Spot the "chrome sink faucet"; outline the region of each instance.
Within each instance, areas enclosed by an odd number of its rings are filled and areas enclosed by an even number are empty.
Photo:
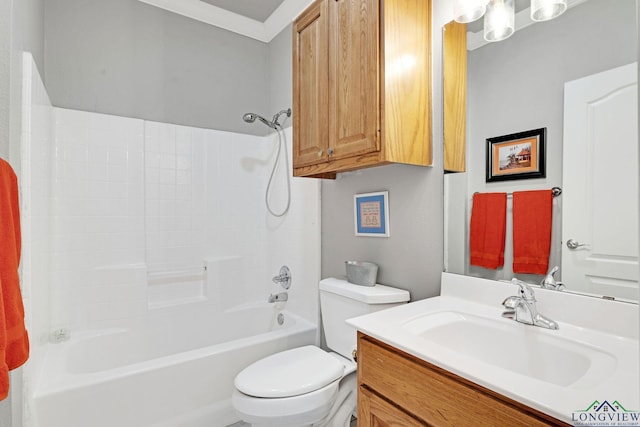
[[[519,286],[519,296],[511,296],[506,298],[502,304],[506,309],[501,316],[523,323],[554,330],[559,328],[558,323],[538,313],[536,305],[535,293],[529,285],[513,277],[512,283]]]
[[[565,288],[563,283],[559,281],[556,281],[554,276],[557,271],[558,273],[559,267],[555,266],[549,271],[545,277],[541,282],[541,287],[547,289],[551,289],[560,291]]]

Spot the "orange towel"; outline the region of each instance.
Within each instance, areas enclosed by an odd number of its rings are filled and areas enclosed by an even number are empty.
[[[470,226],[470,261],[471,265],[479,266],[491,269],[496,269],[504,265],[504,256],[506,224],[506,193],[476,193],[473,198],[473,202]]]
[[[20,260],[21,247],[19,201],[17,178],[10,165],[0,158],[0,401],[8,395],[9,384],[8,371],[17,368],[27,361],[29,353],[29,342],[24,323],[24,312],[20,289],[18,269]]]
[[[519,273],[546,274],[548,270],[548,265],[551,241],[552,206],[553,196],[551,190],[513,192],[513,242],[514,248],[513,273]]]

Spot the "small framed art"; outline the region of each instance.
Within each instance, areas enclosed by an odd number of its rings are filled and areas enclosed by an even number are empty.
[[[486,182],[538,178],[546,177],[545,160],[546,127],[522,132],[490,138],[487,139]]]
[[[388,191],[359,194],[354,195],[354,209],[355,231],[355,236],[384,237],[389,237],[389,216]]]

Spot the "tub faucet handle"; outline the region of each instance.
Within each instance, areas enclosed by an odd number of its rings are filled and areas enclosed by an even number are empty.
[[[272,280],[275,284],[279,284],[285,289],[289,289],[291,285],[291,273],[289,268],[285,265],[280,268],[279,275],[273,277]]]

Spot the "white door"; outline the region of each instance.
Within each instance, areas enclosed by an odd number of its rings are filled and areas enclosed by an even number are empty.
[[[601,295],[638,300],[638,181],[637,62],[566,83],[565,88],[563,154],[562,233],[563,239],[561,279],[568,289]]]

